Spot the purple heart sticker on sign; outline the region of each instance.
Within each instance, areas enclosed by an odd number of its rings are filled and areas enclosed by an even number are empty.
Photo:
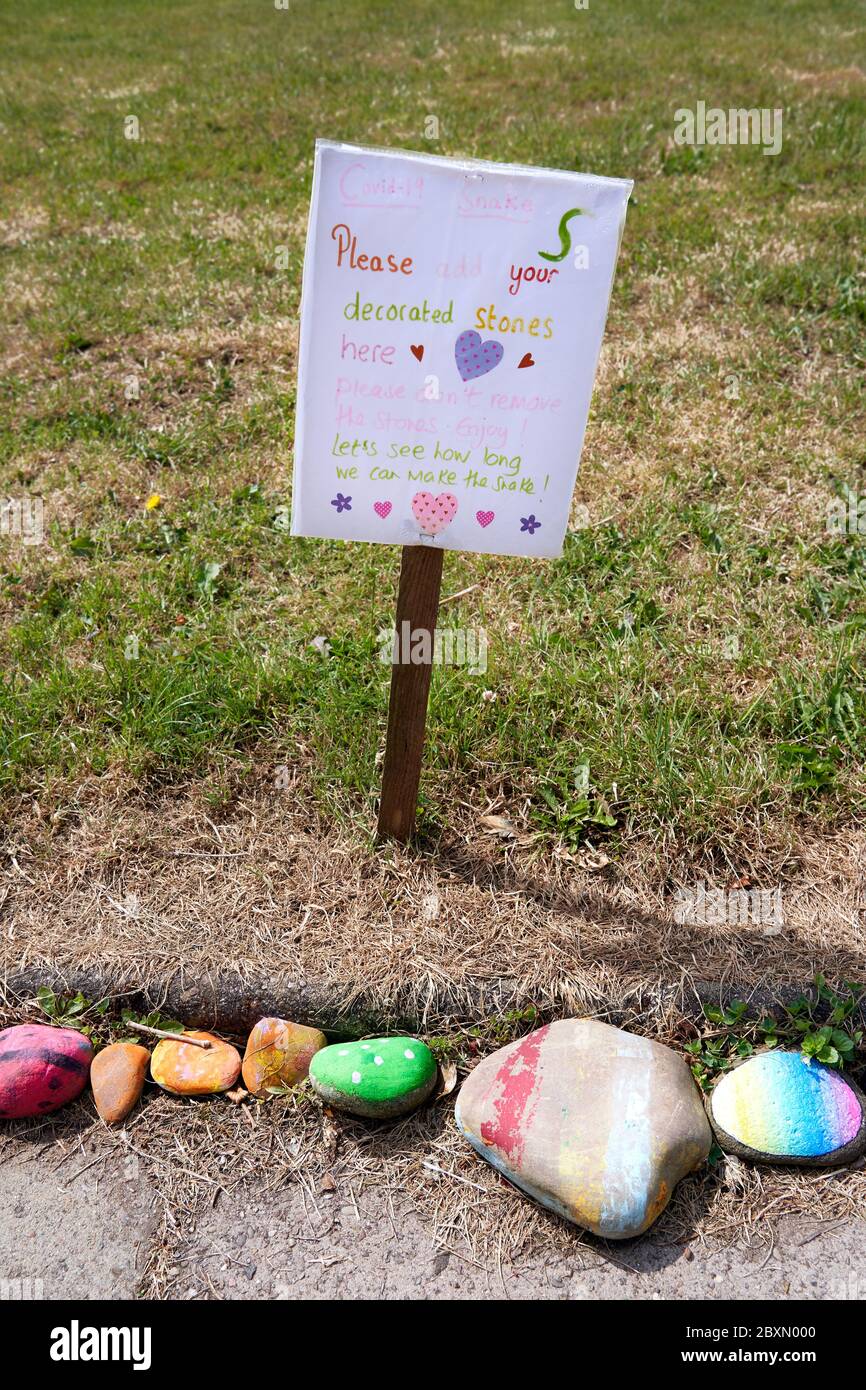
[[[482,341],[478,332],[474,330],[466,330],[458,336],[455,346],[455,362],[463,382],[485,375],[501,363],[504,352],[503,344],[495,340]]]

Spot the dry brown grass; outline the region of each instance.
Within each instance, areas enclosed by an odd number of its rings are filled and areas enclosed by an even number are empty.
[[[7,975],[26,970],[29,977],[94,972],[113,990],[145,989],[153,998],[175,988],[203,1001],[226,995],[298,999],[298,984],[334,1018],[356,1014],[389,1022],[408,1017],[428,1031],[454,1028],[532,1004],[549,1016],[575,1012],[647,1023],[668,1000],[684,1011],[694,1010],[697,989],[710,983],[741,994],[803,987],[819,969],[837,978],[866,978],[866,934],[858,912],[866,839],[858,830],[808,844],[755,843],[749,859],[752,883],[783,888],[785,927],[778,933],[761,925],[691,926],[674,922],[672,895],[678,885],[740,886],[744,868],[714,877],[679,851],[634,844],[615,865],[589,849],[576,856],[551,852],[530,834],[511,841],[485,833],[471,807],[455,807],[454,821],[437,844],[416,851],[373,846],[364,830],[327,825],[314,814],[302,779],[284,793],[273,790],[273,769],[261,767],[258,777],[239,786],[233,806],[217,814],[199,791],[134,792],[105,778],[84,785],[47,820],[31,802],[11,828],[9,866],[3,875],[3,964]]]

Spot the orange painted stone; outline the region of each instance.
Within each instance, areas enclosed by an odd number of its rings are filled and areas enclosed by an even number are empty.
[[[148,1048],[132,1042],[122,1042],[109,1045],[97,1053],[91,1065],[90,1078],[96,1108],[101,1118],[108,1124],[121,1123],[137,1103],[142,1091],[150,1057]]]
[[[198,1096],[221,1092],[233,1087],[240,1073],[241,1058],[236,1048],[208,1032],[184,1029],[184,1034],[178,1036],[178,1041],[163,1039],[156,1045],[151,1058],[151,1076],[154,1081],[171,1094]],[[186,1044],[181,1040],[183,1036],[206,1040],[213,1044],[208,1050]]]
[[[271,1086],[291,1086],[301,1081],[307,1076],[312,1058],[326,1043],[325,1035],[318,1030],[273,1017],[265,1017],[256,1024],[248,1039],[242,1069],[244,1084],[251,1094],[259,1094]]]

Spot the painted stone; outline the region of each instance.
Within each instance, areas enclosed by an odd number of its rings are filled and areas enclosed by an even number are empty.
[[[417,1107],[428,1097],[436,1082],[437,1068],[433,1055],[424,1043],[412,1037],[385,1037],[331,1045],[315,1053],[310,1064],[309,1076],[315,1090],[322,1100],[337,1109],[368,1118],[393,1118],[408,1113]]]
[[[141,1095],[151,1055],[146,1047],[132,1042],[121,1042],[108,1045],[97,1053],[92,1062],[90,1076],[95,1106],[101,1118],[108,1124],[121,1123],[132,1110]]]
[[[85,1087],[93,1054],[92,1045],[85,1035],[77,1030],[43,1025],[13,1025],[0,1032],[0,1118],[23,1118],[49,1114],[78,1097]]]
[[[247,1041],[242,1067],[243,1084],[251,1094],[255,1095],[267,1090],[269,1086],[292,1086],[306,1078],[313,1055],[326,1046],[326,1037],[321,1031],[273,1017],[262,1019],[256,1024]]]
[[[455,1115],[459,1129],[482,1156],[520,1189],[565,1218],[607,1239],[625,1239],[642,1234],[663,1211],[678,1180],[707,1160],[712,1135],[699,1094],[684,1060],[665,1045],[596,1021],[575,1019],[557,1021],[494,1053],[475,1068],[460,1091]]]
[[[241,1058],[236,1048],[208,1032],[184,1029],[184,1035],[178,1035],[178,1041],[163,1039],[156,1045],[151,1058],[151,1077],[165,1090],[179,1095],[198,1096],[222,1092],[235,1085],[241,1070]],[[213,1045],[208,1049],[187,1045],[180,1039],[184,1036],[206,1040]]]
[[[756,1161],[810,1165],[837,1165],[851,1162],[866,1150],[866,1098],[856,1085],[836,1071],[815,1061],[807,1062],[800,1052],[771,1051],[752,1057],[721,1078],[710,1097],[710,1117],[720,1146],[728,1152]]]

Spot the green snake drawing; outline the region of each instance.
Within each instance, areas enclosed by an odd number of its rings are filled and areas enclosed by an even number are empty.
[[[573,217],[583,214],[583,209],[573,208],[564,213],[559,223],[558,232],[562,249],[558,254],[543,252],[538,253],[540,257],[551,262],[559,262],[565,259],[571,248],[571,236],[566,226]]]

